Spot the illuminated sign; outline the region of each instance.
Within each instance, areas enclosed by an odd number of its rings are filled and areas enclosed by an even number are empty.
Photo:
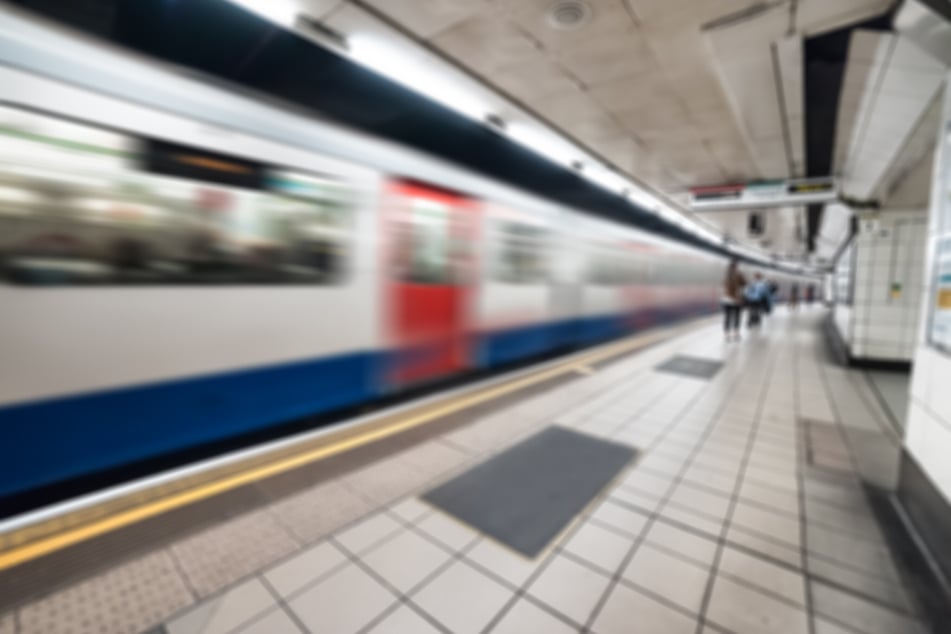
[[[835,201],[838,197],[835,181],[829,178],[789,181],[764,181],[753,183],[694,188],[690,190],[690,208],[696,210],[722,210],[804,205],[809,204]]]
[[[264,189],[264,165],[241,158],[215,153],[167,142],[146,139],[142,155],[143,169],[150,172],[198,181],[248,189]]]

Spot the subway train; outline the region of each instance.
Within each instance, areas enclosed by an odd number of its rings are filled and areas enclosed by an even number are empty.
[[[7,450],[0,464],[0,499],[10,499],[62,483],[266,430],[289,420],[346,408],[441,379],[596,342],[672,320],[717,311],[725,259],[541,200],[431,157],[194,79],[64,34],[48,32],[9,15],[0,17],[0,199],[0,424]]]

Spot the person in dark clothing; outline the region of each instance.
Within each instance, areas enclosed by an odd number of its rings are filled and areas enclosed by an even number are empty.
[[[747,285],[744,291],[745,301],[748,312],[748,320],[747,327],[751,329],[759,326],[764,312],[768,294],[768,286],[761,273],[756,273],[754,280],[751,284]]]
[[[739,339],[740,320],[743,303],[743,290],[747,282],[739,270],[738,261],[734,259],[729,266],[724,280],[723,295],[721,302],[724,309],[724,329],[726,340]]]

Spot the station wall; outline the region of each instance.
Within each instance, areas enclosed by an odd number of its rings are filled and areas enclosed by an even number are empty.
[[[898,498],[907,514],[948,578],[951,578],[951,481],[951,347],[946,346],[948,337],[941,337],[942,327],[947,335],[947,325],[951,319],[951,290],[944,278],[948,278],[947,270],[951,265],[951,73],[946,82],[944,112],[936,146],[929,209],[925,264],[923,272],[923,287],[907,426],[902,462]]]
[[[851,245],[840,257],[833,280],[834,294],[834,323],[853,360],[861,362],[910,363],[914,357],[919,320],[928,214],[925,209],[889,209],[860,219],[858,232]]]

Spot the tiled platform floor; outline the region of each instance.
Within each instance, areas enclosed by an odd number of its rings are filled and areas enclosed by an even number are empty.
[[[787,317],[780,309],[762,331],[738,343],[724,343],[716,325],[709,325],[495,412],[370,465],[188,537],[0,617],[0,634],[130,633],[147,629],[172,634],[397,633],[454,632],[532,633],[761,634],[913,634],[927,631],[863,495],[860,476],[885,484],[893,480],[895,439],[884,432],[884,416],[860,375],[831,365],[821,348],[820,309]],[[418,494],[525,436],[553,423],[640,447],[644,456],[585,511],[543,555],[530,562],[417,500]],[[723,369],[708,381],[655,371],[655,366],[679,353],[724,362]]]

